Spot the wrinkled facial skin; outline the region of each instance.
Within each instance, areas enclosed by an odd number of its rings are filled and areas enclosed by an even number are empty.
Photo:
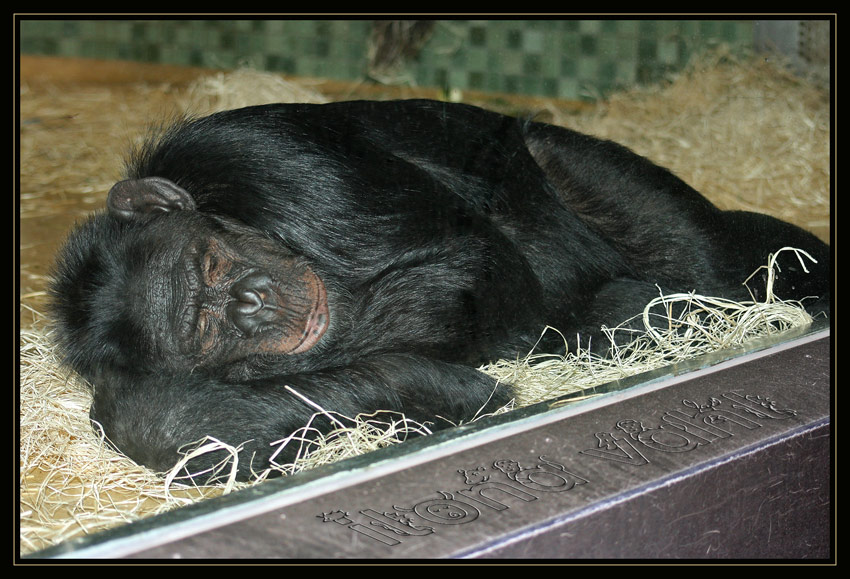
[[[329,325],[329,308],[324,284],[312,269],[272,240],[234,225],[194,213],[177,212],[156,217],[148,225],[138,243],[138,247],[157,247],[161,249],[146,257],[144,265],[132,274],[128,286],[129,308],[137,322],[144,327],[159,360],[170,369],[218,368],[257,354],[294,355],[307,352],[319,342]],[[182,233],[175,240],[174,230]]]

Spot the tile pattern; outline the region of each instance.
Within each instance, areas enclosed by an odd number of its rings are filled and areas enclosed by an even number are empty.
[[[418,55],[405,63],[390,80],[449,89],[470,89],[587,100],[634,83],[652,82],[684,66],[692,55],[722,42],[738,51],[752,47],[754,22],[737,20],[695,21],[678,20],[448,20],[438,21]],[[372,24],[371,20],[291,20],[269,19],[235,20],[70,20],[25,19],[20,22],[20,53],[120,59],[221,68],[243,65],[295,75],[354,80],[364,79],[369,71],[368,48]]]

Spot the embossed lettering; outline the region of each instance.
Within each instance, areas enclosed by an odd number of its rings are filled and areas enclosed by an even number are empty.
[[[401,541],[394,537],[382,533],[376,529],[360,524],[355,523],[347,527],[351,530],[364,535],[372,539],[376,540],[389,546],[399,545]]]
[[[739,414],[720,407],[721,401],[711,397],[709,404],[701,405],[689,400],[683,400],[683,405],[698,410],[692,415],[676,409],[663,415],[662,420],[672,425],[689,431],[693,428],[700,430],[703,436],[712,440],[718,438],[725,438],[732,435],[731,425],[736,425],[749,430],[762,427],[759,423]]]
[[[544,456],[538,457],[539,463],[533,467],[522,467],[518,462],[507,460],[501,460],[494,462],[494,466],[506,474],[508,478],[515,481],[525,487],[546,492],[559,492],[571,490],[577,484],[584,484],[588,481],[567,471],[564,466],[547,460]]]
[[[713,424],[706,424],[707,416],[693,416],[678,410],[674,410],[665,413],[661,419],[665,424],[682,430],[709,442],[719,439],[731,437],[732,433],[726,430],[720,428]]]
[[[747,395],[745,396],[732,392],[721,395],[732,403],[733,408],[743,410],[760,418],[786,419],[797,415],[796,411],[789,409],[780,409],[776,408],[776,402],[769,398],[756,395]]]
[[[437,491],[438,497],[425,498],[408,507],[393,506],[394,511],[380,512],[369,508],[360,510],[361,521],[355,522],[347,511],[338,510],[317,516],[324,522],[332,522],[345,527],[361,536],[368,537],[388,546],[396,546],[404,538],[429,535],[436,532],[435,525],[460,525],[473,522],[480,517],[482,508],[497,512],[505,512],[513,504],[519,505],[538,500],[538,496],[527,491],[533,490],[549,493],[557,493],[570,490],[579,485],[587,484],[588,480],[567,470],[565,466],[539,455],[534,466],[524,467],[518,461],[503,459],[494,461],[492,470],[484,466],[456,470],[470,487],[454,492]],[[504,481],[493,480],[504,476]]]
[[[507,497],[513,497],[522,501],[528,502],[538,500],[536,496],[505,483],[495,482],[486,482],[458,491],[458,494],[470,500],[475,501],[495,510],[504,510],[509,506],[499,501],[494,497],[498,496],[503,500]]]
[[[397,510],[404,512],[412,512],[429,522],[453,525],[468,523],[478,518],[480,511],[475,507],[467,503],[457,500],[449,493],[440,492],[442,498],[427,500],[417,503],[411,508],[393,507]]]
[[[657,429],[645,429],[637,435],[638,441],[645,446],[654,450],[664,452],[687,452],[703,444],[708,444],[708,441],[692,434],[689,437],[687,431],[675,431],[661,426]]]
[[[686,399],[682,401],[683,405],[696,411],[692,414],[679,410],[668,411],[662,415],[660,424],[655,428],[647,428],[642,422],[632,419],[622,419],[615,425],[625,436],[612,433],[596,433],[597,448],[583,450],[579,453],[638,466],[649,463],[648,459],[638,450],[637,445],[660,452],[687,452],[720,439],[733,437],[733,426],[748,430],[763,427],[753,417],[761,419],[786,419],[797,415],[793,409],[779,408],[776,402],[770,398],[756,395],[744,395],[734,392],[726,392],[720,398],[710,397],[705,405]],[[724,401],[730,408],[723,408]]]
[[[601,458],[638,466],[647,464],[648,460],[641,453],[627,438],[621,437],[617,437],[611,433],[596,433],[597,443],[597,448],[583,450],[578,454],[585,454]]]
[[[415,526],[409,516],[396,512],[388,512],[380,513],[370,509],[364,509],[359,512],[372,519],[371,525],[378,526],[399,535],[407,536],[410,535],[427,535],[433,533],[433,528],[428,526]]]
[[[396,536],[426,535],[434,532],[432,527],[417,527],[406,517],[397,513],[379,513],[370,509],[365,509],[359,512],[372,520],[369,525],[353,522],[349,513],[339,510],[317,516],[325,522],[333,522],[344,526],[353,531],[390,546],[396,545],[401,542]]]

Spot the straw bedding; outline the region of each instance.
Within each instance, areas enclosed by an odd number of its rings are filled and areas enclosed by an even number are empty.
[[[58,366],[50,340],[49,320],[43,318],[45,273],[52,251],[74,219],[102,205],[105,190],[120,176],[120,154],[153,118],[186,109],[198,112],[270,101],[327,101],[338,97],[311,86],[252,71],[207,76],[188,86],[113,86],[57,87],[42,83],[21,86],[21,201],[20,466],[20,548],[22,554],[245,486],[235,483],[199,488],[182,485],[177,469],[166,477],[146,470],[109,448],[91,427],[87,416],[90,399],[85,387]],[[812,230],[824,239],[829,239],[829,96],[762,57],[737,61],[721,51],[699,60],[685,73],[660,86],[626,91],[583,111],[554,100],[541,112],[544,119],[618,141],[670,168],[723,208],[745,208],[769,213]],[[503,360],[481,370],[521,385],[515,405],[523,406],[722,348],[738,347],[747,340],[811,322],[799,307],[770,297],[766,303],[734,303],[696,294],[661,296],[647,307],[646,316],[663,315],[671,300],[687,300],[691,305],[679,320],[669,320],[670,331],[636,334],[634,342],[604,360],[579,350],[559,356],[530,354],[525,360]],[[428,429],[389,412],[357,417],[335,416],[332,409],[315,409],[333,415],[341,427],[316,445],[305,442],[309,427],[280,444],[298,444],[306,452],[295,464],[278,466],[288,474],[396,443],[409,432]],[[513,113],[509,98],[494,103],[468,101]],[[206,441],[203,451],[218,441]]]

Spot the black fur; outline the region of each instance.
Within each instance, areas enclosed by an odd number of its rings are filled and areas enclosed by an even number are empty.
[[[741,283],[783,245],[804,249],[817,260],[806,275],[794,258],[784,258],[776,292],[783,300],[818,296],[818,310],[829,304],[830,248],[803,230],[763,215],[720,211],[676,176],[618,145],[557,127],[507,117],[470,106],[420,100],[250,107],[175,124],[132,156],[125,181],[111,192],[110,211],[96,215],[74,232],[58,258],[52,288],[63,356],[94,385],[93,418],[102,423],[109,438],[130,457],[161,470],[175,463],[179,446],[210,435],[234,445],[242,443],[260,471],[274,449],[268,446],[304,424],[315,411],[284,388],[286,384],[324,408],[350,415],[381,409],[402,411],[417,420],[464,420],[511,399],[511,390],[473,369],[477,364],[528,352],[546,325],[603,345],[599,326],[613,326],[636,314],[660,291],[692,291],[735,298],[750,297]],[[194,361],[184,351],[183,330],[194,336],[192,323],[176,324],[183,293],[198,292],[197,281],[174,265],[196,238],[220,235],[240,246],[245,260],[273,268],[282,260],[323,280],[330,321],[316,345],[295,354],[254,353]],[[309,294],[313,276],[293,291]],[[558,336],[542,348],[563,350]],[[248,459],[242,459],[239,475],[249,475]]]

